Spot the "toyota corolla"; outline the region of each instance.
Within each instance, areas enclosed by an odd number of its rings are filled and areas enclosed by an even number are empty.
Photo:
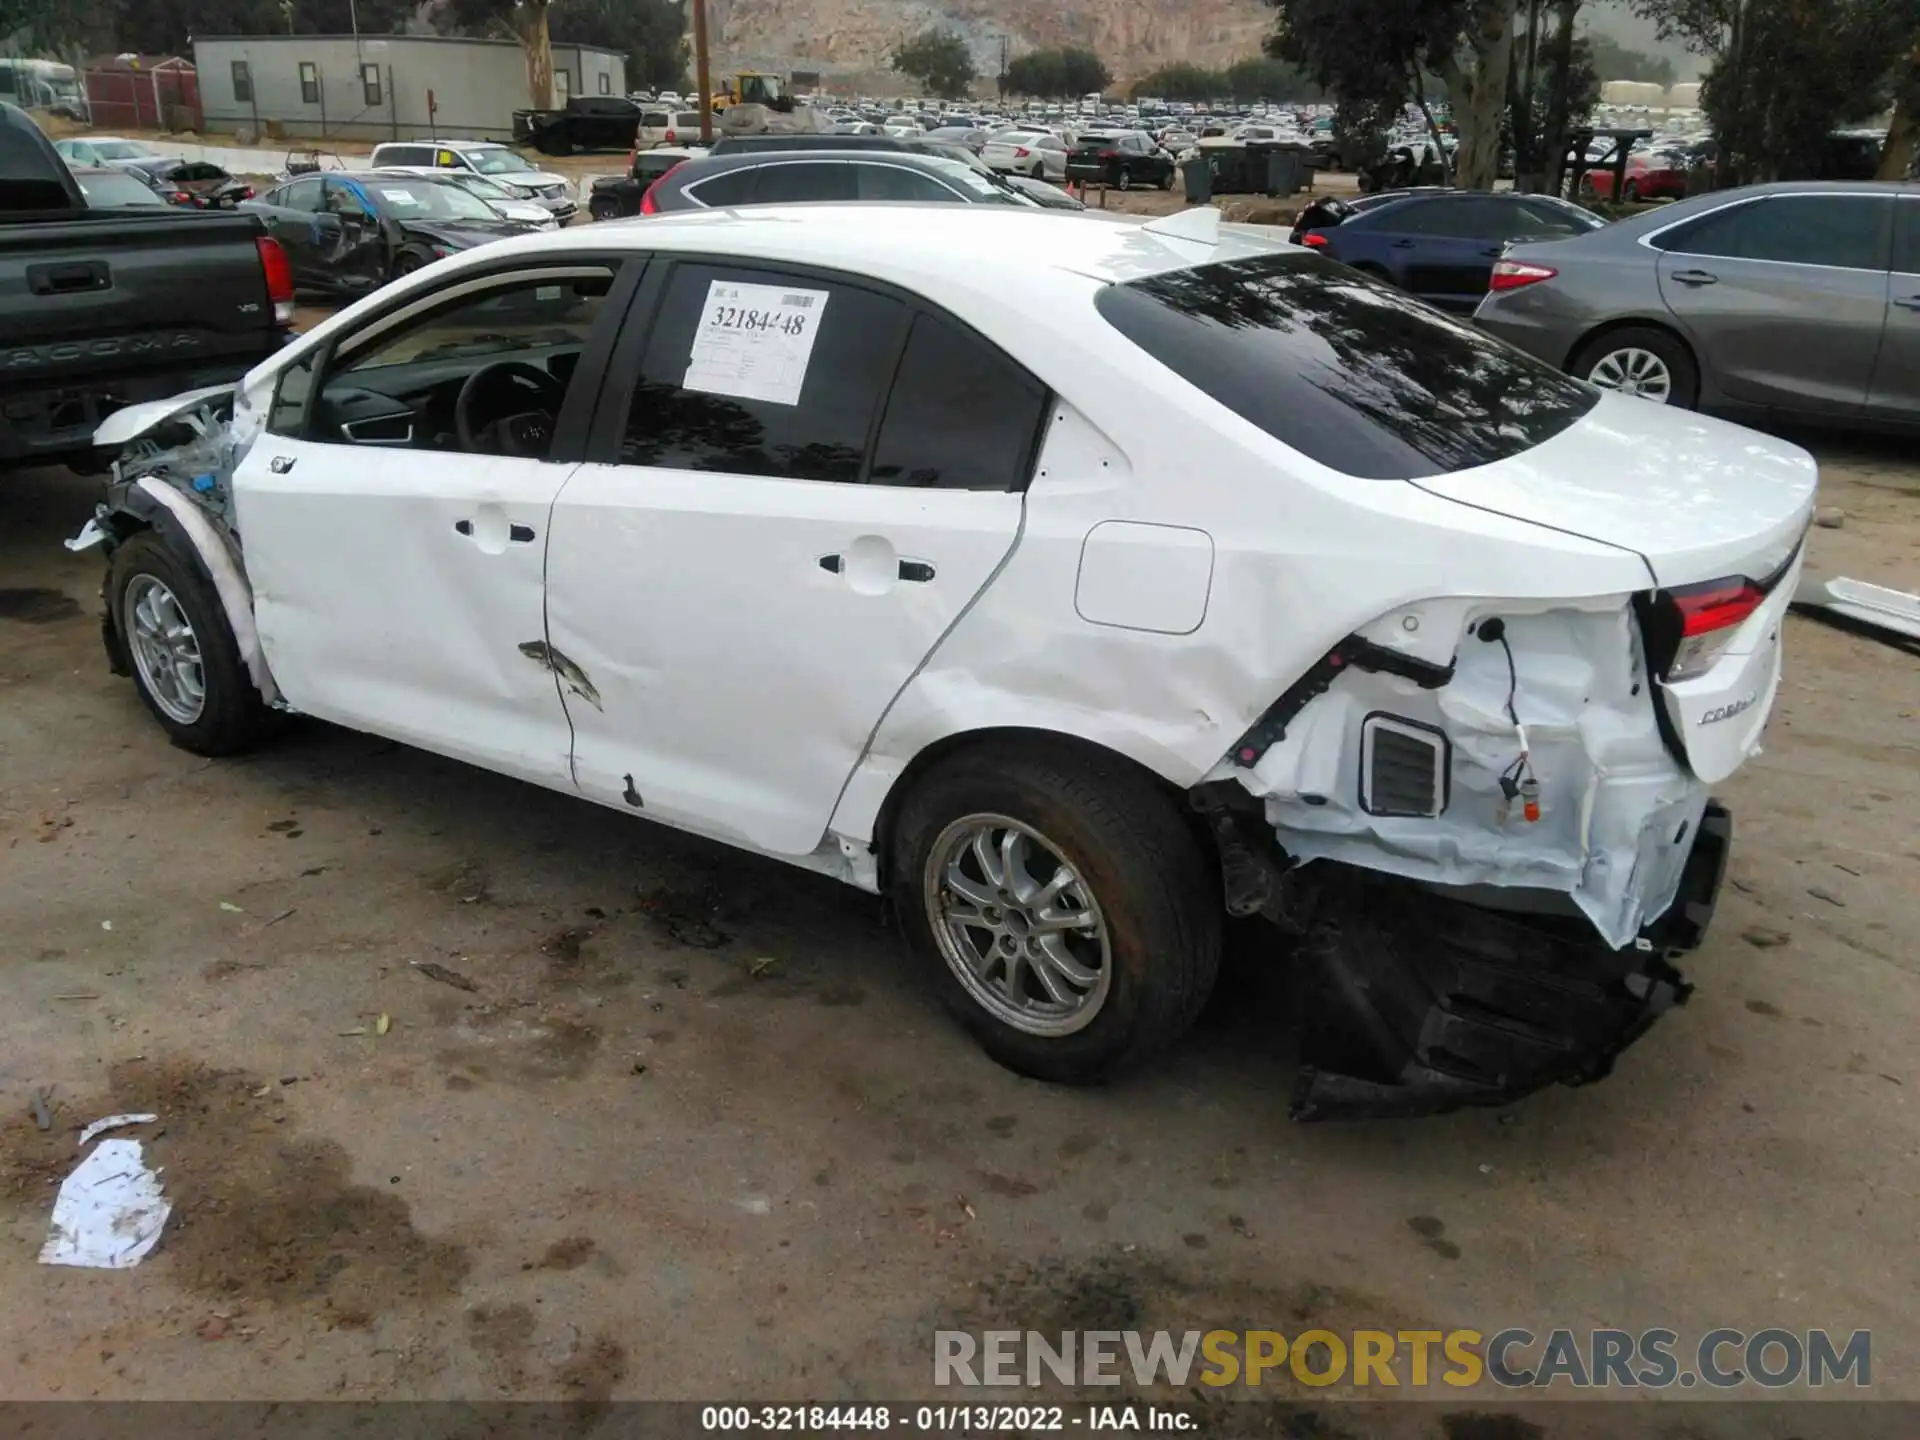
[[[1292,970],[1303,1062],[1293,1108],[1300,1117],[1430,1112],[1593,1079],[1688,987],[1676,966],[1711,916],[1732,829],[1710,791],[1755,753],[1781,677],[1780,633],[1816,488],[1803,451],[1718,421],[1601,392],[1316,254],[1220,227],[1212,210],[1131,226],[1008,208],[849,205],[700,213],[505,240],[402,278],[295,341],[233,388],[121,413],[97,437],[122,451],[108,497],[80,542],[105,545],[108,649],[161,726],[190,751],[223,756],[263,740],[284,711],[380,734],[889,894],[932,984],[995,1059],[1045,1080],[1092,1083],[1156,1054],[1186,1031],[1213,987],[1227,917],[1261,917],[1272,963]]]

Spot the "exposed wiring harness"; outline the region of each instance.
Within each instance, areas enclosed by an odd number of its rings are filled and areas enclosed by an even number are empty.
[[[1510,676],[1505,708],[1518,738],[1519,752],[1516,758],[1499,776],[1500,788],[1509,805],[1518,798],[1522,803],[1522,813],[1528,822],[1537,822],[1540,817],[1540,784],[1531,770],[1527,732],[1517,715],[1517,666],[1503,619],[1493,617],[1479,623],[1476,633],[1483,642],[1501,644]]]

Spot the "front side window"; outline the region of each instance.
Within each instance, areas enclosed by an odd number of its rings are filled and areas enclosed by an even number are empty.
[[[953,191],[929,176],[903,166],[868,163],[859,163],[843,167],[857,173],[858,199],[865,201],[930,202],[950,203],[958,198]]]
[[[897,300],[842,283],[768,270],[685,264],[676,267],[651,331],[620,448],[623,464],[851,484],[862,480],[871,432],[901,352],[910,312]]]
[[[276,192],[271,202],[278,208],[304,212],[318,212],[323,206],[323,180],[319,177],[310,177],[292,182]]]
[[[417,310],[395,325],[379,318],[369,323],[370,338],[344,338],[310,407],[304,405],[296,366],[283,380],[270,424],[300,429],[315,441],[544,458],[552,442],[561,409],[594,326],[601,320],[614,274],[596,268],[589,272],[518,277]]]
[[[318,104],[320,100],[320,86],[317,65],[313,62],[300,62],[298,69],[303,104],[312,105]]]
[[[1653,242],[1658,249],[1704,257],[1766,261],[1865,270],[1887,270],[1892,199],[1866,195],[1809,195],[1771,197],[1725,208],[1661,234]]]
[[[1276,254],[1208,265],[1105,287],[1095,305],[1107,322],[1181,379],[1299,453],[1345,475],[1371,479],[1416,478],[1465,470],[1516,456],[1564,431],[1594,408],[1600,394],[1462,322],[1453,321],[1315,254]]]

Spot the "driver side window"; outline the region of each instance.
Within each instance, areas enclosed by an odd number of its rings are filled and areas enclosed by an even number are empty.
[[[457,283],[443,301],[430,298],[373,321],[340,343],[311,402],[302,404],[303,366],[285,376],[270,428],[319,442],[545,459],[550,451],[565,400],[595,326],[602,320],[614,276],[612,268],[570,267],[563,272]]]

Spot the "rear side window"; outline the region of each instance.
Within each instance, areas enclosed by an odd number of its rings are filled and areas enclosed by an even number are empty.
[[[873,483],[910,487],[1007,491],[1026,488],[1040,429],[1050,398],[1046,389],[990,344],[946,319],[922,312],[915,318],[886,409],[870,477]]]
[[[716,175],[688,186],[687,193],[701,204],[712,207],[726,207],[751,203],[759,174],[754,168],[744,168]]]
[[[1888,231],[1893,199],[1862,195],[1803,195],[1772,197],[1720,210],[1660,235],[1652,243],[1659,249],[1705,257],[1756,260],[1882,271],[1888,266]]]
[[[1904,200],[1899,203],[1899,231],[1892,269],[1905,274],[1920,274],[1920,201]]]
[[[1133,343],[1236,414],[1307,457],[1344,474],[1367,479],[1415,478],[1469,469],[1518,455],[1569,428],[1597,404],[1598,393],[1463,323],[1411,303],[1315,254],[1284,254],[1220,263],[1108,286],[1095,299],[1100,314]]]
[[[850,201],[859,197],[853,166],[838,162],[799,162],[767,165],[757,171],[757,183],[753,192],[753,203],[770,204],[824,201]]]
[[[845,483],[860,481],[872,431],[900,354],[910,314],[901,302],[853,286],[765,270],[687,264],[676,267],[653,325],[621,446],[623,464]],[[800,361],[778,332],[795,310],[805,311],[812,334],[811,350]],[[705,331],[728,331],[723,351]]]

